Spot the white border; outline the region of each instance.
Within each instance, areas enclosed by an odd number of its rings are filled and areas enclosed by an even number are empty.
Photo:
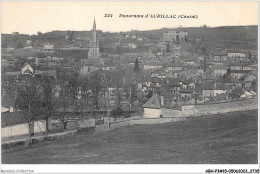
[[[259,160],[260,162],[259,153],[259,147],[258,150],[258,164],[250,165],[239,164],[233,165],[226,164],[220,165],[200,165],[195,164],[185,165],[186,164],[178,165],[172,164],[166,165],[168,164],[163,164],[133,165],[111,164],[100,165],[92,164],[72,165],[74,164],[52,165],[39,165],[41,164],[33,165],[21,165],[1,164],[1,170],[11,170],[11,173],[18,173],[14,171],[28,170],[32,170],[36,173],[75,173],[73,174],[80,173],[204,173],[208,169],[247,169],[248,171],[251,169],[259,169]],[[260,51],[259,41],[260,35],[258,31],[258,56]],[[257,1],[255,0],[229,0],[232,1]],[[68,1],[73,1],[71,0],[55,0],[59,2]],[[22,0],[1,0],[4,1],[24,1]],[[258,18],[259,16],[259,0],[258,3]],[[78,1],[92,1],[90,0],[75,0]],[[110,0],[102,0],[108,2],[113,2]],[[153,0],[141,0],[144,1],[155,1]],[[258,137],[258,147],[260,141]],[[26,1],[35,1],[33,0],[23,0]],[[199,0],[202,1],[211,1],[209,0]],[[43,0],[46,1],[54,1],[52,0]],[[115,1],[123,1],[121,0],[112,0]],[[217,0],[220,1],[228,1],[226,0]],[[257,101],[260,102],[259,96]],[[258,126],[260,122],[258,118]],[[188,0],[191,1],[198,1],[196,0]],[[258,92],[260,88],[258,85]],[[259,127],[258,129],[258,136],[259,134]],[[139,1],[137,0],[130,0],[133,1]],[[258,115],[260,113],[258,109]],[[258,66],[260,64],[258,61]],[[260,80],[259,73],[258,75]]]

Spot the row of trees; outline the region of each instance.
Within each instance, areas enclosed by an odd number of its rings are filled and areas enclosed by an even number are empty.
[[[134,69],[130,71],[120,70],[113,72],[99,70],[92,73],[87,76],[81,76],[75,72],[63,72],[58,79],[51,78],[44,75],[38,76],[27,75],[26,78],[22,78],[13,86],[17,89],[12,89],[12,91],[17,91],[15,96],[16,100],[15,106],[18,110],[22,111],[29,125],[29,131],[31,136],[34,134],[33,129],[34,125],[33,124],[35,120],[45,118],[46,122],[46,132],[49,133],[49,118],[55,115],[62,121],[65,130],[67,126],[66,112],[75,113],[90,111],[96,113],[101,109],[111,110],[112,108],[115,110],[121,110],[122,104],[123,101],[127,101],[129,105],[129,110],[131,111],[133,105],[137,102],[143,105],[143,96],[140,96],[136,88],[138,79],[140,76],[140,71],[138,63],[138,59],[136,61]],[[114,92],[113,96],[114,106],[109,106],[111,98],[109,98],[110,94],[109,88],[113,88]]]

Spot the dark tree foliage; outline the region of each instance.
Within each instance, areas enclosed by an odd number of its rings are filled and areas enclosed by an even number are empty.
[[[16,47],[16,49],[24,48],[24,45],[20,42],[19,41]]]
[[[176,41],[179,42],[180,40],[179,35],[176,36]]]
[[[167,43],[166,52],[169,53],[170,51],[170,46],[169,42]]]
[[[231,71],[229,67],[227,69],[226,77],[229,78],[231,74]]]
[[[137,74],[141,73],[140,72],[139,64],[138,59],[136,59],[134,67],[134,72]]]

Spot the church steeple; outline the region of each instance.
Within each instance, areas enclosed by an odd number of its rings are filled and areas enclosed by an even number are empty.
[[[88,55],[89,58],[98,58],[99,56],[99,44],[97,40],[96,24],[95,19],[94,17],[94,19],[92,33],[92,38],[90,42],[90,47]]]
[[[95,19],[94,17],[93,29],[93,31],[96,31],[96,24]]]

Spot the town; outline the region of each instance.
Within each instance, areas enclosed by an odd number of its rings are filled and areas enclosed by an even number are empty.
[[[47,131],[57,131],[66,130],[68,121],[83,117],[99,119],[106,117],[115,117],[120,116],[129,117],[133,114],[142,115],[148,118],[159,118],[165,116],[160,112],[152,112],[148,109],[165,108],[172,110],[181,110],[182,106],[234,101],[242,99],[256,98],[257,94],[257,52],[252,49],[247,50],[219,47],[213,48],[204,44],[207,38],[193,38],[189,36],[189,32],[185,31],[181,28],[173,29],[164,29],[163,33],[157,39],[145,32],[132,31],[123,33],[104,33],[98,30],[94,19],[93,27],[88,36],[76,36],[74,31],[42,33],[30,36],[17,33],[10,35],[3,35],[1,60],[2,72],[2,117],[6,117],[2,123],[2,136],[7,137],[15,136],[15,130],[12,134],[9,129],[27,121],[33,127],[35,123],[46,125],[46,128],[36,129],[35,132]],[[50,124],[50,118],[59,120],[63,126],[56,126],[56,130]],[[17,135],[28,133],[18,130]],[[34,135],[34,131],[32,127],[29,134]],[[54,44],[50,40],[60,41]],[[43,119],[47,122],[38,122]],[[102,33],[102,37],[98,34]]]
[[[189,126],[174,127],[176,132],[185,132],[193,124],[189,121],[194,117],[208,116],[214,114],[223,114],[238,111],[238,115],[247,110],[254,110],[247,113],[254,116],[257,106],[257,89],[258,85],[257,64],[257,40],[254,34],[257,30],[257,26],[222,27],[210,28],[205,25],[195,28],[164,28],[156,30],[144,31],[133,30],[126,32],[104,32],[98,29],[98,23],[95,19],[91,22],[93,27],[91,31],[54,31],[46,33],[39,32],[35,35],[27,35],[16,32],[12,34],[2,34],[2,52],[1,57],[2,79],[2,112],[1,117],[2,145],[5,151],[22,148],[21,141],[27,147],[33,146],[38,141],[44,141],[51,137],[68,137],[72,135],[92,132],[93,134],[115,129],[124,126],[139,124],[155,124],[188,120]],[[12,160],[11,156],[6,156],[7,162]],[[90,141],[86,145],[92,147]],[[230,123],[226,121],[223,125]],[[85,142],[91,139],[84,139]],[[28,163],[32,162],[28,159]]]

